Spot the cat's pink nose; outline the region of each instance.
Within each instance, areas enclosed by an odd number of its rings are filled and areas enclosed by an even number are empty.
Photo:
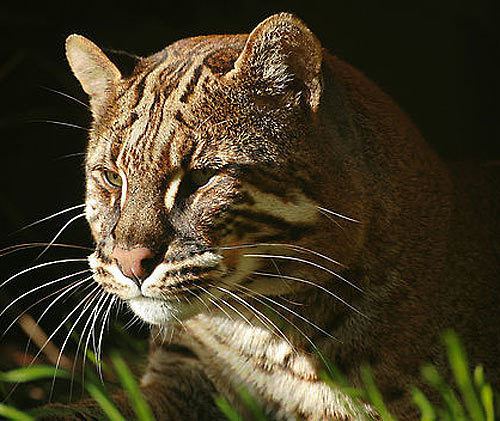
[[[156,255],[155,252],[148,248],[143,247],[139,247],[128,250],[116,246],[112,252],[112,256],[117,262],[123,274],[132,279],[143,280],[150,275],[154,268],[154,263]]]

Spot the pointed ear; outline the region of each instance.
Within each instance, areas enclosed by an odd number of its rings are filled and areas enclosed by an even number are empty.
[[[85,37],[73,34],[66,39],[66,53],[67,59],[74,74],[81,84],[83,89],[90,97],[91,107],[94,114],[99,113],[99,109],[103,106],[106,100],[113,95],[116,85],[121,78],[120,72],[117,68],[97,46]]]
[[[319,41],[301,20],[291,14],[281,13],[270,17],[263,21],[252,31],[240,56],[236,61],[232,72],[234,76],[240,77],[251,81],[258,86],[264,95],[282,95],[294,90],[305,96],[306,101],[314,112],[318,106],[321,93],[321,75],[322,49]]]

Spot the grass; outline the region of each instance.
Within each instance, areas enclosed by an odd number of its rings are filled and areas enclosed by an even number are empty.
[[[424,391],[415,387],[411,389],[414,405],[419,409],[421,421],[450,420],[494,421],[499,414],[498,402],[500,398],[487,381],[485,372],[481,366],[470,368],[464,348],[456,334],[448,330],[443,336],[444,347],[447,353],[449,366],[454,378],[453,384],[448,384],[435,366],[428,364],[421,367],[421,375],[427,386],[437,392],[440,401],[432,403]],[[153,421],[154,417],[150,408],[141,393],[134,375],[119,352],[114,351],[103,365],[103,370],[117,379],[117,386],[126,393],[138,421]],[[322,375],[323,380],[333,387],[340,388],[355,399],[363,399],[375,408],[383,421],[393,421],[397,420],[389,411],[377,386],[371,370],[368,366],[363,366],[360,371],[364,387],[358,388],[351,387],[345,378],[337,373],[334,378],[325,371]],[[70,372],[61,369],[57,370],[47,365],[28,366],[0,373],[0,393],[6,394],[11,384],[34,382],[41,382],[44,387],[49,388],[54,377],[66,383],[72,377]],[[87,377],[83,386],[89,396],[95,400],[108,419],[122,421],[126,419],[111,399],[111,392],[91,370],[87,369]],[[41,414],[44,409],[25,410],[4,402],[0,406],[0,418],[22,421],[34,420],[36,416]],[[263,410],[252,396],[243,388],[240,392],[240,396],[255,421],[263,421],[267,419]],[[219,408],[229,421],[239,421],[243,419],[224,397],[218,396],[215,401]],[[96,359],[90,354],[89,359]]]

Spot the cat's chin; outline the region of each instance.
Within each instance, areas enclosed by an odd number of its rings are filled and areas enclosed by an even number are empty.
[[[171,316],[175,310],[171,304],[167,301],[154,299],[141,296],[128,300],[128,303],[132,311],[140,318],[147,323],[157,325],[164,325],[169,323],[173,317]]]
[[[149,324],[162,326],[170,324],[186,318],[193,315],[198,311],[192,306],[184,305],[177,302],[173,302],[141,296],[140,296],[127,300],[127,301],[132,311],[141,319]]]

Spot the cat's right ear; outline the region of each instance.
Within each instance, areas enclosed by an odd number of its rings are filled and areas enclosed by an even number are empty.
[[[66,39],[66,55],[70,66],[74,74],[79,81],[84,91],[89,95],[92,112],[99,115],[99,110],[114,92],[115,88],[121,77],[120,71],[96,45],[85,37],[79,35],[73,34]]]

